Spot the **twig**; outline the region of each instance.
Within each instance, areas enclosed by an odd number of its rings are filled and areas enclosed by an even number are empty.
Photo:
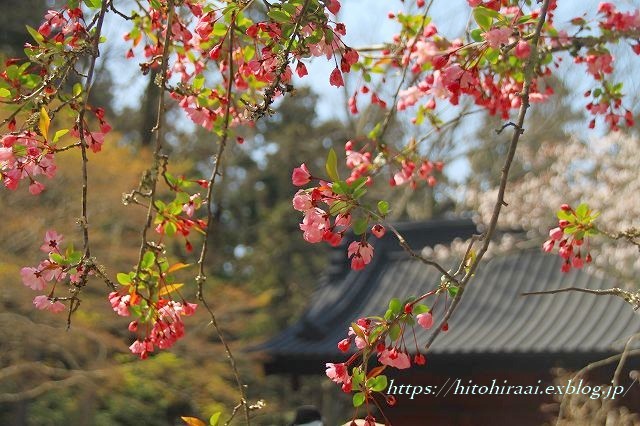
[[[632,305],[634,310],[638,310],[640,307],[640,293],[633,293],[619,288],[603,289],[590,289],[574,287],[567,287],[565,288],[533,292],[528,292],[520,294],[523,296],[537,295],[554,294],[565,292],[573,291],[587,293],[597,295],[610,295],[620,297],[626,302]]]
[[[198,262],[198,273],[196,280],[198,286],[197,297],[210,315],[211,323],[214,327],[223,346],[232,369],[235,381],[241,397],[239,405],[243,407],[246,424],[250,424],[249,408],[246,396],[245,387],[241,380],[235,359],[228,343],[225,338],[222,330],[218,324],[215,314],[208,304],[204,296],[203,289],[203,285],[206,280],[206,276],[204,272],[204,266],[207,256],[209,235],[213,227],[214,218],[211,204],[214,185],[219,174],[224,152],[228,139],[231,120],[231,108],[233,100],[232,95],[234,78],[233,57],[233,35],[236,17],[235,11],[232,16],[229,31],[229,50],[226,106],[225,111],[224,124],[214,166],[209,181],[206,198],[207,218],[207,226],[203,240],[200,256]],[[229,419],[225,422],[225,426],[229,424],[233,419],[237,410],[235,408]]]
[[[614,374],[612,381],[612,385],[614,388],[618,385],[620,376],[627,359],[629,355],[631,344],[636,338],[640,337],[640,333],[637,333],[630,336],[627,341],[624,348]]]
[[[487,251],[496,228],[499,216],[504,203],[504,197],[510,169],[517,147],[520,138],[523,133],[524,122],[529,105],[529,97],[535,66],[539,60],[538,43],[546,17],[550,0],[544,0],[541,9],[538,22],[532,38],[532,49],[525,69],[523,89],[521,96],[522,100],[512,138],[502,171],[501,179],[497,198],[487,230],[483,235],[483,243],[475,259],[467,270],[458,287],[458,291],[448,309],[445,313],[437,328],[430,335],[425,346],[427,351],[440,333],[460,302],[467,284],[472,279],[481,260]]]

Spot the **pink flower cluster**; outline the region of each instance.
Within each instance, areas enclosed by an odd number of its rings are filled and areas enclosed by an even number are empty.
[[[204,71],[210,61],[218,62],[217,67],[225,79],[229,79],[228,70],[233,69],[232,81],[234,92],[246,92],[248,99],[259,101],[268,86],[274,91],[267,96],[279,97],[283,94],[282,85],[290,82],[294,73],[290,65],[281,63],[281,47],[288,37],[286,20],[250,22],[248,16],[243,16],[244,34],[234,34],[233,52],[225,52],[228,47],[228,34],[220,35],[214,25],[230,17],[225,12],[207,7],[197,0],[185,0],[183,12],[174,16],[170,35],[172,45],[177,46],[167,73],[167,78],[180,81],[178,88],[170,93],[195,123],[211,131],[225,117],[228,98],[225,88],[228,84],[206,87]],[[344,84],[343,73],[351,72],[351,68],[359,59],[359,54],[345,45],[340,37],[346,35],[346,26],[342,23],[333,21],[326,13],[320,14],[321,9],[305,10],[308,14],[313,13],[315,17],[299,19],[303,8],[298,8],[295,12],[287,11],[292,22],[304,22],[299,30],[301,40],[291,52],[292,60],[297,63],[296,70],[298,77],[307,76],[307,70],[301,60],[310,56],[325,56],[329,59],[341,54],[339,64],[329,76],[330,83],[336,87]],[[141,42],[145,40],[142,50],[148,62],[141,64],[145,72],[152,68],[157,69],[164,49],[159,38],[142,36],[161,30],[167,17],[164,10],[150,7],[146,10],[148,18],[134,17],[134,27],[124,38],[132,44],[126,54],[126,58],[134,58]],[[236,124],[247,120],[241,109],[234,105],[231,109],[232,124]],[[323,2],[327,11],[335,15],[340,10],[340,2],[336,0]],[[230,54],[233,64],[229,63]]]
[[[61,12],[53,10],[49,10],[44,17],[44,21],[37,30],[43,37],[48,38],[52,37],[54,42],[59,43],[63,43],[72,48],[78,47],[79,41],[85,39],[88,35],[85,26],[83,11],[79,8],[70,9],[65,7]]]
[[[605,19],[599,23],[600,27],[605,30],[612,31],[620,31],[624,32],[629,31],[635,31],[640,29],[640,11],[637,9],[631,12],[622,12],[618,11],[613,3],[605,2],[599,4],[598,8],[598,12],[604,15]]]
[[[558,253],[564,260],[561,268],[562,272],[569,272],[572,267],[578,269],[582,268],[585,263],[592,263],[592,258],[589,249],[589,242],[587,237],[576,232],[576,225],[572,224],[569,220],[561,219],[558,223],[558,227],[554,228],[549,231],[549,239],[543,245],[543,250],[548,253],[552,251],[557,243],[559,248]],[[575,213],[569,205],[563,203],[561,210],[570,214],[575,215]],[[586,248],[584,251],[586,254],[583,259],[583,247],[586,239]],[[567,233],[570,229],[572,233]]]
[[[43,184],[35,179],[38,175],[43,175],[49,178],[54,178],[56,171],[56,167],[53,154],[50,154],[46,148],[38,139],[38,135],[30,131],[23,131],[25,132],[10,133],[3,136],[0,140],[0,173],[5,187],[11,190],[17,190],[20,180],[27,179],[29,182],[29,192],[34,195],[40,194],[45,188]]]
[[[36,296],[32,302],[37,309],[50,311],[54,313],[58,313],[65,310],[65,305],[52,296],[56,283],[64,279],[67,275],[64,269],[59,265],[47,259],[41,261],[37,267],[23,267],[20,272],[21,278],[24,285],[36,291],[43,291],[49,282],[53,283],[53,287],[50,292],[49,296],[43,295]],[[44,242],[41,247],[41,250],[49,255],[53,253],[58,254],[61,252],[60,245],[64,237],[52,230],[45,232]],[[72,281],[78,279],[77,274],[70,277]]]
[[[444,165],[442,162],[436,162],[434,163],[428,160],[423,160],[419,168],[416,168],[416,164],[412,161],[408,160],[403,160],[401,163],[401,170],[395,173],[390,181],[390,186],[399,186],[408,183],[412,189],[416,189],[419,180],[425,181],[431,187],[435,186],[437,182],[436,178],[432,175],[433,171],[442,172]]]
[[[153,311],[151,327],[145,327],[146,335],[137,339],[130,347],[130,351],[145,360],[155,348],[166,349],[174,345],[178,340],[184,336],[184,324],[182,320],[182,316],[192,316],[198,305],[184,301],[178,302],[162,298],[152,304],[147,300],[143,299],[138,293],[132,293],[122,294],[118,292],[111,292],[109,296],[109,301],[114,311],[121,316],[131,316],[131,306],[137,306],[145,313],[140,316],[146,316],[147,310]],[[134,320],[129,325],[129,330],[134,333],[139,331],[139,320]]]
[[[137,339],[130,347],[131,352],[137,355],[142,359],[146,359],[149,353],[154,351],[155,347],[159,349],[167,349],[173,346],[178,340],[184,336],[184,324],[182,320],[182,316],[192,316],[198,305],[187,302],[182,303],[164,299],[160,299],[155,305],[156,313],[153,325],[147,336],[141,340]],[[137,331],[138,327],[137,323],[133,322],[128,328],[132,331]]]
[[[486,43],[466,45],[460,40],[448,40],[440,36],[436,27],[429,23],[415,43],[407,45],[402,62],[406,66],[416,75],[424,74],[422,78],[416,78],[417,83],[399,92],[397,108],[401,111],[415,105],[423,98],[427,99],[421,107],[425,110],[435,110],[437,98],[447,100],[453,105],[458,105],[460,97],[464,95],[471,97],[477,105],[484,107],[491,115],[498,114],[506,120],[511,110],[520,107],[521,101],[522,81],[514,78],[508,65],[499,68],[468,66],[469,63],[475,63],[485,54],[487,47],[495,49],[512,42],[517,43],[512,53],[519,59],[527,58],[530,53],[530,47],[527,42],[513,37],[518,32],[511,28],[493,28],[481,34]],[[550,89],[540,90],[535,79],[531,88],[530,102],[541,102],[548,97]],[[518,8],[506,7],[502,11],[504,15],[514,19],[522,14]],[[496,10],[500,10],[501,2],[493,1],[481,5]],[[551,73],[548,68],[542,67],[540,71],[543,76]],[[520,24],[517,29],[526,34],[526,27]],[[483,2],[472,2],[477,6]]]
[[[346,232],[352,225],[352,217],[349,211],[335,214],[332,224],[332,216],[329,212],[336,203],[341,202],[345,203],[349,199],[344,195],[333,193],[332,184],[320,180],[319,185],[310,189],[298,190],[294,196],[292,202],[294,209],[304,213],[303,221],[299,226],[303,233],[303,238],[310,243],[317,243],[324,241],[334,247],[339,246]],[[352,241],[347,250],[347,255],[351,262],[351,269],[360,270],[372,261],[374,247],[366,241],[366,234],[359,241]],[[305,163],[294,169],[292,173],[292,183],[296,186],[303,186],[311,182],[313,178]],[[372,233],[381,239],[385,232],[383,225],[375,225],[372,229]],[[322,206],[326,206],[326,210]]]
[[[347,338],[340,341],[337,346],[339,350],[345,353],[349,351],[353,340],[358,352],[346,362],[339,364],[327,363],[327,376],[336,383],[341,385],[344,392],[351,392],[351,378],[347,368],[357,359],[357,354],[369,347],[376,352],[379,364],[399,369],[409,369],[412,363],[408,350],[404,346],[404,341],[400,335],[390,346],[385,344],[386,337],[377,334],[380,327],[385,327],[389,325],[379,320],[367,318],[359,318],[354,325],[349,327]],[[433,318],[431,312],[425,312],[414,316],[417,322],[423,329],[430,329],[433,325]],[[426,364],[426,358],[416,346],[416,354],[413,359],[413,364],[422,365]],[[413,304],[407,304],[401,316],[413,316]]]

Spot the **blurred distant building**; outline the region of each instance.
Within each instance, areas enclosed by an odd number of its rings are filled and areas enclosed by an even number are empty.
[[[558,409],[557,399],[544,393],[547,386],[556,385],[553,372],[559,369],[578,370],[590,363],[620,352],[629,336],[640,331],[640,318],[622,299],[574,292],[561,294],[523,297],[521,293],[573,286],[594,289],[611,288],[616,284],[582,270],[561,273],[559,256],[546,255],[538,248],[507,253],[483,263],[449,324],[449,331],[441,334],[427,354],[427,365],[404,371],[389,368],[384,372],[396,385],[432,386],[432,394],[411,396],[395,394],[399,403],[385,412],[394,425],[539,425],[551,420]],[[323,375],[325,362],[344,362],[348,357],[337,349],[337,343],[346,337],[349,325],[357,318],[383,314],[391,297],[417,296],[435,287],[440,282],[440,275],[436,270],[410,258],[390,232],[382,239],[375,241],[375,255],[371,265],[359,272],[351,271],[343,247],[334,253],[328,269],[302,318],[259,348],[265,353],[264,369],[267,374],[290,375],[294,380],[301,375]],[[399,229],[413,248],[446,244],[457,238],[467,238],[477,232],[473,222],[465,220],[443,220],[400,225]],[[636,382],[621,402],[635,411],[640,411],[640,386]],[[596,370],[596,378],[607,384],[611,380],[614,364],[609,368]],[[442,316],[446,301],[440,297],[433,310],[436,323]],[[494,394],[473,395],[469,385],[485,386]],[[419,347],[423,347],[429,332],[415,327]],[[516,394],[518,388],[512,388],[509,395],[500,395],[510,386],[523,386],[521,393],[539,393],[534,395]],[[405,339],[408,348],[414,348],[412,333],[408,331]],[[627,369],[620,382],[627,387],[631,384]],[[639,367],[630,360],[628,367]]]

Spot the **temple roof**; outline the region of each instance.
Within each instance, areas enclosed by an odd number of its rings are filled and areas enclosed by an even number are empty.
[[[452,366],[466,365],[470,362],[487,362],[495,366],[505,362],[524,368],[531,367],[531,363],[540,366],[583,366],[585,362],[606,356],[620,350],[629,336],[640,331],[640,317],[621,298],[573,292],[561,294],[523,297],[520,293],[554,289],[570,286],[595,289],[610,288],[616,283],[583,270],[560,271],[561,261],[559,257],[542,253],[540,249],[520,250],[497,256],[482,264],[467,288],[464,296],[449,324],[449,331],[441,333],[427,354],[430,363]],[[349,326],[356,318],[383,314],[390,299],[417,296],[435,288],[441,279],[437,270],[409,257],[388,231],[384,238],[375,242],[375,254],[372,263],[362,271],[350,271],[344,248],[334,251],[326,276],[322,278],[302,318],[258,348],[269,357],[265,367],[267,373],[314,373],[322,371],[322,361],[333,361],[346,359],[336,346],[346,335]],[[449,243],[456,238],[466,238],[477,232],[472,222],[465,220],[443,220],[418,223],[399,224],[398,228],[413,248]],[[436,303],[433,298],[425,300],[433,309],[434,320],[438,322],[448,301],[441,297]],[[423,347],[429,332],[415,327],[418,346]]]

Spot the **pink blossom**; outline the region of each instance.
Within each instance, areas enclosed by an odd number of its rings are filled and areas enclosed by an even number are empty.
[[[493,48],[498,48],[502,45],[508,43],[509,37],[512,33],[512,30],[509,28],[495,28],[482,34],[482,35],[489,46]]]
[[[341,87],[344,86],[344,82],[342,74],[340,70],[337,67],[331,72],[329,82],[330,80],[330,85],[337,87]]]
[[[395,348],[390,350],[386,349],[378,355],[378,359],[381,364],[386,365],[400,369],[406,369],[411,366],[411,362],[409,357],[406,353],[399,351]]]
[[[416,318],[419,325],[425,329],[430,329],[433,325],[433,318],[431,313],[427,311],[427,313],[418,314]]]
[[[563,230],[559,227],[558,227],[551,229],[549,232],[549,237],[553,240],[561,240],[564,234]]]
[[[351,258],[351,268],[354,270],[360,270],[364,268],[368,264],[369,264],[373,256],[373,247],[366,242],[362,242],[354,241],[349,245],[348,250],[348,257]]]
[[[326,376],[336,383],[344,383],[351,382],[351,379],[348,373],[346,365],[343,363],[333,364],[335,363],[326,363]]]
[[[329,226],[329,222],[325,211],[317,207],[305,211],[305,215],[303,221],[299,226],[303,233],[303,238],[310,243],[316,243],[322,241],[324,236],[324,232]]]
[[[39,182],[34,180],[30,185],[29,188],[29,192],[33,195],[37,195],[41,193],[45,188],[43,184]]]
[[[302,62],[298,61],[296,67],[296,72],[299,78],[300,77],[301,78],[309,74],[308,73],[306,66]]]
[[[521,59],[525,59],[529,57],[531,49],[529,43],[528,43],[524,40],[520,40],[514,49],[514,53],[517,58]]]
[[[129,294],[122,296],[116,292],[111,292],[108,296],[109,301],[113,309],[118,315],[123,316],[129,316],[130,314],[128,309],[129,307],[131,297]]]
[[[13,155],[13,149],[10,147],[0,147],[0,161],[7,161],[11,162],[14,160]]]
[[[332,14],[336,15],[339,11],[341,7],[340,2],[337,0],[329,0],[325,3],[327,8]]]
[[[311,175],[306,165],[303,162],[300,167],[294,168],[292,175],[292,183],[296,186],[301,186],[305,185],[309,183],[311,179]]]
[[[579,253],[578,255],[574,256],[572,260],[572,266],[577,269],[583,268],[584,263]]]
[[[372,234],[376,236],[378,238],[382,238],[385,234],[386,230],[385,227],[379,224],[377,224],[373,226],[371,230]]]
[[[33,303],[37,309],[44,310],[48,310],[54,313],[59,313],[65,310],[65,306],[62,302],[58,301],[51,301],[48,297],[44,295],[34,297]]]
[[[347,213],[345,214],[338,214],[335,219],[335,227],[340,229],[345,230],[350,226],[351,222],[351,214]]]
[[[299,190],[294,196],[292,203],[295,210],[303,212],[312,208],[313,207],[312,203],[312,199],[309,193],[303,190]]]
[[[549,240],[547,240],[543,245],[543,251],[549,253],[552,251],[555,244],[555,241],[551,239]]]
[[[54,230],[48,230],[45,234],[44,239],[44,243],[40,248],[43,252],[47,253],[54,252],[59,252],[60,244],[64,239],[63,235],[59,234]]]
[[[45,279],[42,277],[42,273],[37,269],[32,267],[23,267],[20,272],[23,284],[28,287],[34,290],[39,291],[44,290],[46,283]]]

